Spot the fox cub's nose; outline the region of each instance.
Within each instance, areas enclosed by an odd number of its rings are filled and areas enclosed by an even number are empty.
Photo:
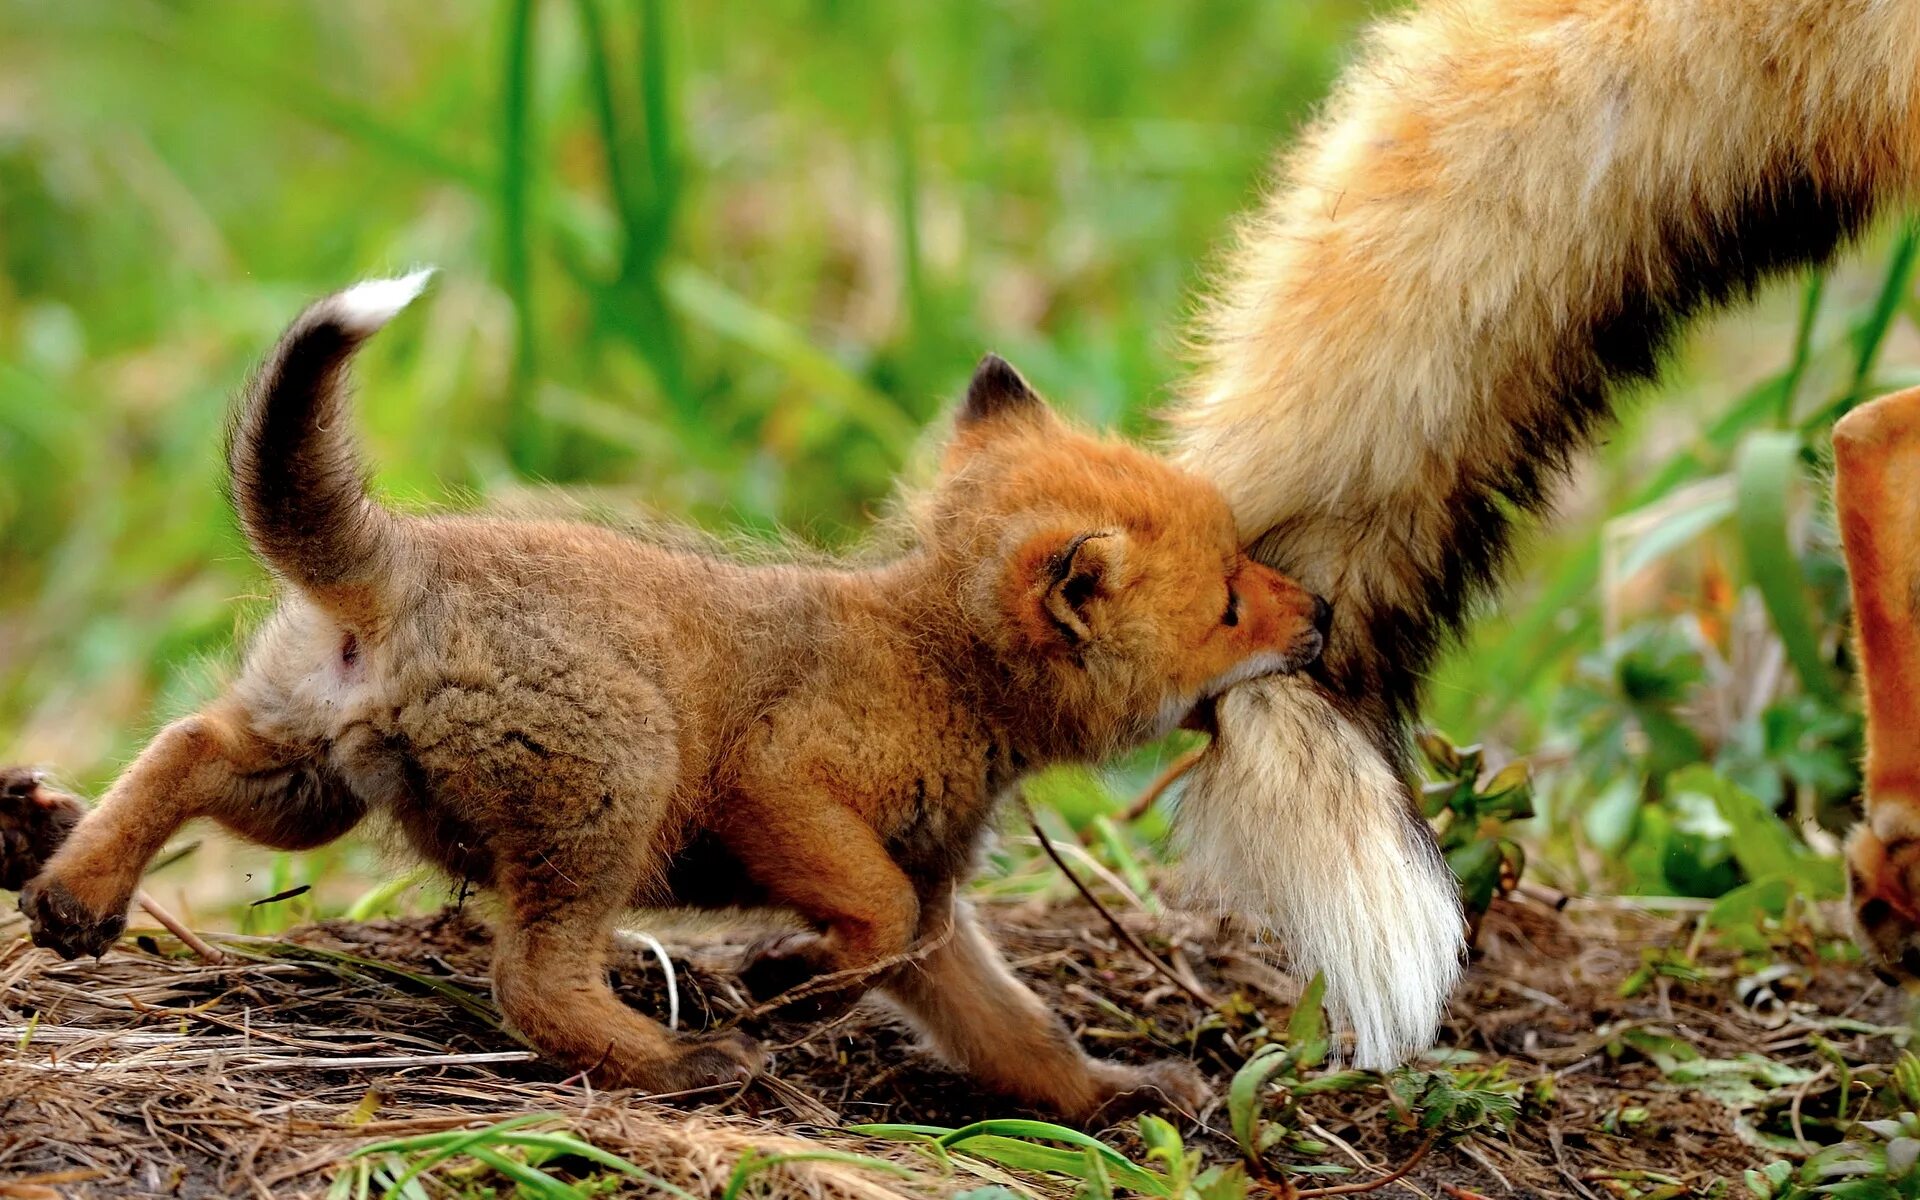
[[[1330,630],[1332,617],[1332,606],[1325,598],[1315,595],[1313,599],[1312,615],[1311,619],[1313,627],[1324,639]]]

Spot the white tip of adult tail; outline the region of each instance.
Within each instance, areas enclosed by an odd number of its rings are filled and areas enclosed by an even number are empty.
[[[1277,678],[1234,688],[1219,703],[1219,736],[1189,778],[1177,818],[1189,893],[1282,942],[1294,970],[1304,979],[1324,973],[1328,1014],[1335,1026],[1352,1031],[1356,1066],[1388,1070],[1431,1045],[1463,967],[1465,927],[1454,879],[1426,831],[1414,825],[1401,782],[1366,737],[1305,680]]]
[[[421,294],[435,272],[435,268],[427,267],[397,278],[364,281],[338,293],[325,302],[330,316],[353,333],[367,335],[377,331]]]

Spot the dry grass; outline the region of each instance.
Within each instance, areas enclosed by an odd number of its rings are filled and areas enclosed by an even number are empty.
[[[665,1099],[599,1092],[538,1062],[499,1024],[486,994],[487,931],[469,913],[308,927],[281,939],[218,938],[230,961],[206,966],[163,934],[133,934],[100,962],[61,963],[24,943],[17,917],[0,921],[0,1174],[0,1196],[320,1196],[354,1149],[395,1136],[483,1125],[530,1111],[699,1195],[717,1194],[742,1155],[835,1147],[885,1156],[911,1172],[899,1178],[835,1162],[792,1163],[756,1177],[757,1195],[842,1197],[949,1194],[992,1178],[1041,1194],[1065,1194],[1068,1185],[956,1157],[946,1166],[917,1151],[836,1131],[876,1119],[950,1125],[1009,1112],[914,1050],[908,1033],[870,1008],[819,1028],[755,1018],[750,1026],[776,1050],[772,1074],[744,1090]],[[1533,901],[1499,906],[1483,928],[1483,949],[1445,1038],[1538,1091],[1553,1086],[1509,1132],[1479,1133],[1437,1149],[1402,1186],[1420,1194],[1622,1195],[1621,1172],[1654,1171],[1698,1187],[1781,1155],[1753,1141],[1831,1117],[1837,1095],[1830,1072],[1745,1110],[1670,1079],[1633,1043],[1635,1030],[1679,1037],[1713,1060],[1749,1054],[1816,1073],[1830,1066],[1814,1039],[1825,1038],[1850,1063],[1885,1061],[1901,1001],[1852,967],[1823,963],[1813,941],[1779,949],[1777,978],[1755,985],[1727,952],[1701,951],[1687,959],[1697,980],[1658,975],[1631,998],[1619,993],[1650,951],[1686,949],[1690,925],[1611,904],[1563,913]],[[1188,1053],[1220,1084],[1286,1015],[1301,989],[1254,948],[1208,922],[1126,917],[1148,945],[1226,1000],[1211,1013],[1145,966],[1096,915],[1075,907],[995,907],[991,919],[1022,970],[1101,1053],[1130,1058]],[[1310,1097],[1310,1132],[1364,1179],[1400,1162],[1422,1139],[1397,1118],[1385,1089],[1370,1085]],[[697,1027],[731,1023],[748,1009],[726,971],[746,933],[656,929],[673,953],[683,1023]],[[630,1003],[664,1017],[665,980],[649,952],[622,948],[616,977]],[[1219,1110],[1188,1123],[1189,1143],[1226,1162],[1237,1156]],[[1132,1133],[1116,1126],[1108,1139],[1133,1154]]]

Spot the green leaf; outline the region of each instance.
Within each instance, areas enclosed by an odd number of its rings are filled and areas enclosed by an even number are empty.
[[[1250,1161],[1259,1161],[1261,1149],[1254,1140],[1261,1104],[1261,1093],[1272,1077],[1290,1065],[1285,1048],[1276,1044],[1267,1044],[1251,1056],[1235,1074],[1229,1086],[1228,1109],[1231,1131],[1243,1154]]]
[[[1287,1033],[1289,1048],[1294,1062],[1301,1071],[1316,1066],[1324,1060],[1330,1043],[1324,1000],[1327,984],[1323,973],[1317,973],[1303,992],[1288,1020]]]
[[[1113,1200],[1113,1191],[1111,1175],[1102,1156],[1090,1149],[1082,1152],[1085,1162],[1085,1172],[1082,1178],[1082,1185],[1076,1195],[1084,1200]]]
[[[1246,1200],[1250,1193],[1251,1183],[1243,1166],[1237,1163],[1210,1167],[1194,1180],[1192,1191],[1197,1200]]]

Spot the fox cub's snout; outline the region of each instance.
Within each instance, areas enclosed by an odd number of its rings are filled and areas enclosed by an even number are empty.
[[[1002,361],[989,355],[975,373],[932,485],[906,505],[911,544],[881,563],[748,565],[577,523],[392,513],[366,496],[342,386],[353,351],[426,283],[422,275],[360,286],[317,303],[294,322],[242,400],[231,456],[234,497],[252,545],[289,587],[283,606],[257,637],[239,679],[209,707],[164,729],[21,894],[36,940],[67,955],[98,953],[116,939],[142,868],[182,821],[210,816],[251,840],[288,849],[316,846],[383,811],[428,861],[497,892],[501,917],[491,974],[503,1014],[549,1056],[609,1084],[676,1092],[749,1078],[762,1055],[740,1032],[699,1040],[670,1032],[622,1005],[605,984],[606,934],[624,908],[770,906],[789,910],[805,928],[761,945],[741,973],[747,990],[769,1000],[820,977],[844,980],[826,995],[882,988],[945,1056],[984,1085],[1044,1109],[1087,1118],[1141,1088],[1196,1104],[1204,1091],[1184,1063],[1136,1067],[1094,1060],[1001,962],[959,892],[997,803],[1038,766],[1099,758],[1171,729],[1238,681],[1311,664],[1327,631],[1327,605],[1241,552],[1228,506],[1210,485],[1136,448],[1072,430]]]

